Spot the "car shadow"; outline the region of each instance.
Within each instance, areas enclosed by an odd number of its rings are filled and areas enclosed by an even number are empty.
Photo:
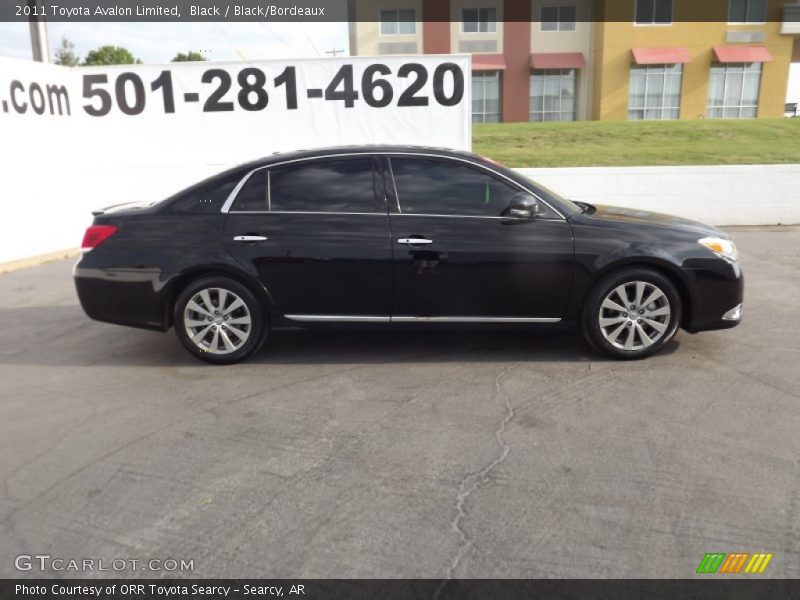
[[[612,360],[592,350],[579,332],[571,330],[505,330],[474,331],[431,330],[317,331],[275,332],[258,352],[246,361],[244,365],[355,364],[378,364],[396,362],[504,362],[509,361],[552,362],[602,362]],[[76,306],[0,308],[0,319],[8,325],[0,331],[0,365],[159,367],[202,367],[208,366],[185,351],[172,331],[165,333],[124,327],[92,321]],[[661,353],[668,354],[676,350],[680,343],[674,340]]]

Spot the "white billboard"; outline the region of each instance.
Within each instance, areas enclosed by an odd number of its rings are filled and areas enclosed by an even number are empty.
[[[3,175],[0,190],[7,213],[0,230],[0,262],[77,246],[91,209],[120,202],[158,200],[197,180],[234,165],[273,153],[298,149],[357,144],[410,144],[470,150],[471,146],[470,55],[424,55],[210,63],[206,62],[67,68],[24,61],[0,60],[0,163]],[[29,221],[47,233],[34,239],[21,237],[20,231]]]

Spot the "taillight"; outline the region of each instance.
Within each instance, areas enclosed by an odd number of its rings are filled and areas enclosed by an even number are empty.
[[[111,225],[95,225],[88,227],[84,235],[81,248],[82,251],[88,251],[94,249],[118,231],[118,227]]]

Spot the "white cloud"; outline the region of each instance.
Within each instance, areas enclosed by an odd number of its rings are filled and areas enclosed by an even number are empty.
[[[261,22],[232,23],[47,23],[51,55],[60,44],[62,36],[74,42],[77,55],[84,57],[88,51],[104,45],[124,46],[145,63],[167,63],[179,52],[200,51],[211,60],[223,60],[283,58],[326,56],[325,51],[333,48],[348,51],[348,23],[265,23]],[[24,23],[0,23],[0,56],[31,59],[28,25]]]

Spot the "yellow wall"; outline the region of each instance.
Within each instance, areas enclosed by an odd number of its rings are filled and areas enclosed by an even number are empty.
[[[783,115],[794,37],[780,34],[781,10],[785,0],[770,0],[767,24],[738,25],[717,21],[692,22],[683,20],[691,18],[694,2],[675,1],[675,22],[670,25],[641,26],[634,23],[634,3],[608,2],[605,15],[618,20],[597,23],[598,32],[595,37],[594,61],[597,71],[595,75],[595,91],[592,118],[603,120],[627,120],[628,88],[633,47],[646,47],[674,46],[686,48],[693,60],[683,66],[682,96],[680,119],[706,118],[710,69],[714,59],[713,46],[734,45],[726,41],[726,33],[730,31],[764,31],[765,44],[740,44],[766,46],[774,60],[763,65],[758,117],[779,117]],[[728,0],[696,0],[703,3],[703,10],[716,18],[727,19]]]

